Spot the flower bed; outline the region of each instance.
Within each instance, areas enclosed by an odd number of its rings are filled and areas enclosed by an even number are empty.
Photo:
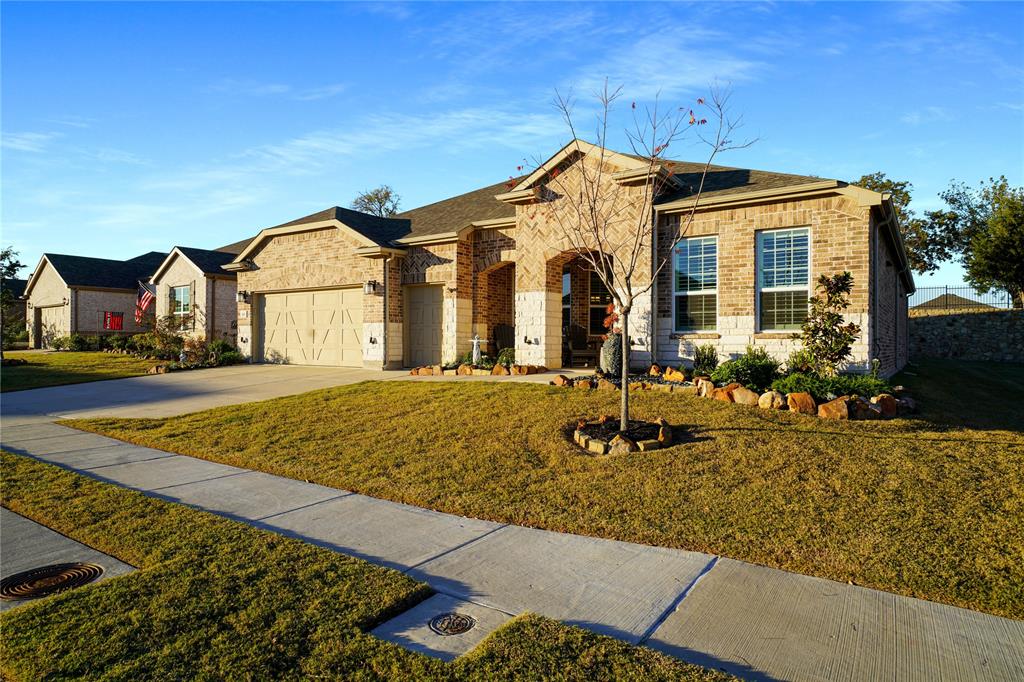
[[[638,451],[650,451],[670,446],[673,441],[672,429],[666,421],[661,419],[655,422],[635,420],[630,421],[625,433],[620,432],[620,421],[609,415],[605,415],[595,421],[590,422],[582,420],[578,422],[573,434],[573,441],[582,448],[597,455],[614,454],[621,454]]]

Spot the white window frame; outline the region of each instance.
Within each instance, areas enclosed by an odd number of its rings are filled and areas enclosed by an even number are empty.
[[[797,330],[761,327],[761,293],[767,293],[791,291],[805,291],[810,299],[811,293],[812,265],[813,261],[811,230],[810,226],[794,226],[790,227],[762,230],[756,231],[755,250],[755,327],[758,332],[792,334]],[[766,234],[777,234],[783,232],[796,232],[805,231],[807,238],[807,281],[801,285],[793,285],[764,287],[762,283],[763,277],[763,239]]]
[[[720,274],[720,256],[718,235],[704,235],[681,239],[672,250],[670,256],[672,261],[670,290],[671,294],[672,322],[673,333],[679,334],[700,333],[712,333],[717,332],[720,308],[720,300],[718,294],[718,286]],[[681,243],[697,240],[709,240],[713,240],[715,244],[715,287],[711,289],[705,289],[690,291],[676,291],[677,274],[676,265],[677,261],[675,252]],[[715,329],[681,328],[677,319],[676,297],[680,296],[701,295],[710,295],[715,294]]]
[[[588,310],[587,322],[586,329],[589,337],[600,336],[607,332],[596,332],[591,329],[591,317],[593,309],[600,309],[604,317],[607,317],[607,307],[610,303],[614,303],[614,297],[611,292],[610,288],[606,286],[601,278],[599,273],[591,268],[587,270],[588,276],[587,282],[588,286],[587,298]],[[593,289],[593,283],[595,278],[607,290],[610,299],[608,303],[597,305],[592,303]]]
[[[191,285],[183,285],[181,286],[174,286],[170,287],[170,300],[174,302],[174,308],[168,312],[179,321],[177,324],[178,329],[186,329],[186,320],[191,316],[193,303],[191,299]],[[188,298],[187,311],[177,311],[179,300],[176,293],[181,290],[184,290]]]

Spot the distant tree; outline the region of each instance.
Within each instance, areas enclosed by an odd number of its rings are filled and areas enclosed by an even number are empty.
[[[400,196],[388,185],[382,185],[376,188],[362,192],[352,201],[350,207],[355,210],[385,218],[391,217],[397,213],[400,205]]]
[[[7,247],[0,250],[0,335],[2,335],[2,342],[0,342],[0,358],[3,357],[3,348],[20,329],[14,329],[13,320],[9,320],[8,310],[14,303],[14,295],[5,284],[7,280],[15,278],[24,265],[17,259],[18,253],[11,247]]]
[[[942,261],[950,259],[951,255],[943,245],[935,240],[930,233],[930,222],[928,218],[918,217],[913,209],[909,207],[913,185],[908,181],[898,181],[888,177],[882,172],[876,172],[863,176],[853,184],[878,192],[889,193],[898,217],[911,268],[919,274],[934,271]]]
[[[1013,298],[1015,307],[1024,307],[1024,188],[1010,186],[1005,176],[981,183],[977,189],[972,189],[963,183],[952,183],[948,189],[940,195],[947,205],[948,209],[930,213],[932,237],[951,253],[958,255],[965,269],[967,281],[979,291],[987,291],[994,288],[1005,289]]]

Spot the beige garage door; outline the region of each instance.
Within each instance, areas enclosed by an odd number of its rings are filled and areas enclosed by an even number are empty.
[[[261,359],[266,362],[284,362],[292,364],[359,367],[363,366],[362,349],[362,290],[358,288],[267,294],[260,296],[259,313],[261,328]]]
[[[406,349],[406,365],[413,366],[439,364],[441,360],[442,318],[442,286],[409,286],[405,290]]]
[[[47,348],[50,347],[52,340],[67,333],[64,323],[66,308],[62,306],[40,308],[40,322],[39,337],[41,340],[41,347]]]

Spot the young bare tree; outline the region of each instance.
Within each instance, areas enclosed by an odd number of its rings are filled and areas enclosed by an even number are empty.
[[[352,201],[350,208],[379,217],[389,218],[397,213],[400,205],[400,196],[388,185],[382,185],[376,188],[362,192]]]
[[[628,430],[629,418],[630,317],[637,299],[649,292],[671,256],[659,256],[653,251],[657,227],[654,204],[667,191],[677,191],[692,202],[670,244],[662,252],[669,254],[687,233],[693,221],[710,167],[721,152],[750,146],[755,140],[736,142],[731,138],[742,120],[728,115],[729,93],[713,86],[709,97],[697,99],[694,106],[660,110],[657,98],[652,106],[638,109],[636,103],[631,104],[632,124],[624,129],[633,155],[647,170],[633,175],[628,182],[617,182],[612,177],[616,153],[607,148],[611,117],[623,88],[610,89],[606,80],[603,90],[595,95],[598,103],[594,145],[582,141],[577,133],[572,96],[556,93],[555,104],[570,132],[575,148],[569,158],[579,160],[578,171],[570,183],[557,167],[546,174],[539,195],[540,207],[553,220],[570,251],[596,273],[611,295],[618,317],[622,344],[620,432]],[[696,173],[688,172],[686,182],[681,187],[665,154],[688,138],[706,146],[707,157]],[[593,163],[581,162],[587,156]]]

